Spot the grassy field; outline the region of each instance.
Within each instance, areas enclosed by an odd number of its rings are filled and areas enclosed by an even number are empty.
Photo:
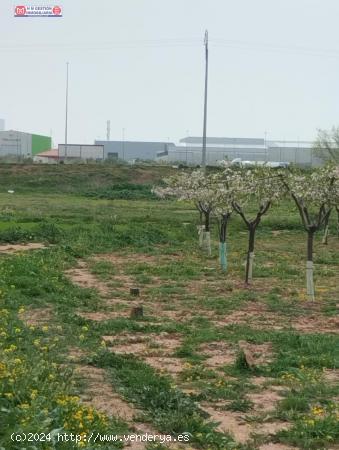
[[[247,234],[241,220],[234,215],[229,228],[229,271],[224,275],[218,265],[217,228],[213,223],[213,257],[207,258],[199,248],[196,227],[199,218],[192,204],[154,199],[150,188],[174,170],[169,168],[92,166],[0,166],[0,449],[101,449],[124,448],[124,442],[88,442],[91,435],[146,433],[168,435],[173,439],[186,432],[190,439],[189,443],[132,444],[128,449],[235,449],[242,450],[339,449],[339,328],[337,315],[339,303],[339,241],[332,222],[328,246],[317,236],[315,247],[316,303],[307,302],[305,290],[305,265],[306,237],[293,204],[286,201],[271,210],[258,229],[253,283],[249,288],[243,284]],[[61,432],[82,434],[82,442],[57,442],[56,435]],[[14,442],[11,434],[33,433],[31,442]],[[144,317],[130,318],[131,309],[143,305]],[[140,298],[130,295],[130,287],[140,288]],[[32,249],[32,243],[39,243],[41,248]]]

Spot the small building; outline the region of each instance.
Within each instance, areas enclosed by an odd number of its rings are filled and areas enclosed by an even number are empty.
[[[58,149],[51,149],[37,154],[33,157],[33,161],[34,163],[53,164],[57,164],[59,161],[59,154]]]
[[[7,130],[5,131],[0,131],[0,157],[7,156],[14,156],[20,158],[32,158],[36,154],[51,149],[51,137],[40,135],[23,132],[14,130]]]
[[[58,155],[60,160],[69,159],[92,160],[102,160],[105,158],[104,153],[104,146],[99,144],[90,145],[88,144],[67,144],[67,146],[64,144],[58,144]]]

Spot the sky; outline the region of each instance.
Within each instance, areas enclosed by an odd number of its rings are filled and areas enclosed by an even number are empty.
[[[6,120],[6,128],[46,135],[52,134],[54,145],[64,142],[66,62],[69,61],[69,106],[68,143],[93,143],[95,139],[106,139],[106,121],[111,120],[111,139],[166,141],[175,142],[186,135],[201,136],[203,127],[204,61],[203,39],[206,28],[209,33],[209,68],[207,136],[264,137],[285,140],[314,140],[319,128],[328,129],[339,123],[339,2],[334,0],[81,0],[54,1],[63,8],[63,18],[14,18],[14,0],[0,0],[0,117]],[[49,1],[28,3],[20,0],[20,5],[50,5]]]

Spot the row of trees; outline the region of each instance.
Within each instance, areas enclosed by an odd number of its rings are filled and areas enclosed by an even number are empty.
[[[212,217],[217,219],[219,234],[219,252],[221,268],[227,271],[227,231],[229,222],[233,214],[238,214],[243,221],[248,231],[248,245],[245,278],[245,283],[249,285],[253,276],[253,267],[256,231],[264,215],[268,213],[272,205],[288,195],[292,198],[299,212],[302,223],[307,234],[307,260],[306,265],[307,293],[310,299],[314,300],[313,265],[313,245],[315,233],[321,229],[327,228],[331,212],[336,209],[339,223],[339,168],[334,166],[328,166],[311,172],[291,171],[279,171],[268,168],[258,167],[248,170],[226,167],[221,171],[207,175],[200,171],[195,171],[191,173],[182,172],[165,180],[166,187],[158,187],[153,190],[160,197],[174,197],[180,200],[188,200],[193,202],[199,212],[201,220],[200,233],[200,243],[211,256],[210,226]]]

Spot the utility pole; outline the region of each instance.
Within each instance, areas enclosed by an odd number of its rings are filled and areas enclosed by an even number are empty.
[[[106,140],[109,141],[110,141],[110,120],[107,120],[107,129]]]
[[[123,160],[125,160],[125,128],[123,128],[122,131],[122,152]]]
[[[188,165],[188,144],[186,141],[186,165]],[[189,137],[189,130],[186,130],[186,136],[188,140]]]
[[[206,143],[207,121],[207,99],[208,77],[208,32],[206,29],[205,34],[204,42],[205,50],[205,83],[204,104],[204,113],[203,134],[202,156],[202,168],[205,173],[206,169]]]
[[[66,105],[65,124],[65,158],[67,158],[67,152],[68,134],[68,93],[69,75],[69,62],[67,62],[66,65]]]

